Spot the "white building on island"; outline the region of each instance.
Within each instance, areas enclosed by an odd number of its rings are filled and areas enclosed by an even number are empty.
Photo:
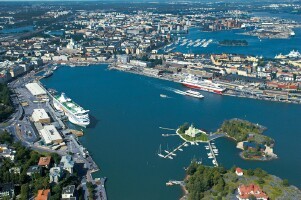
[[[200,133],[202,132],[198,129],[196,129],[193,125],[189,125],[191,126],[185,131],[185,135],[187,135],[194,138],[195,137]]]

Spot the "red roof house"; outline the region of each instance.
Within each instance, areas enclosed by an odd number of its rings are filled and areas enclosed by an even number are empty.
[[[258,185],[250,184],[252,185],[243,185],[239,186],[238,191],[237,199],[238,198],[240,200],[248,200],[250,196],[255,196],[257,200],[268,200],[268,196],[264,193]]]

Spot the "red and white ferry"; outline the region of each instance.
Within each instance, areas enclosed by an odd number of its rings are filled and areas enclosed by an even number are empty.
[[[211,92],[218,94],[223,94],[223,93],[226,89],[219,84],[215,83],[210,80],[206,80],[200,79],[198,77],[189,75],[191,76],[187,76],[182,83],[184,86],[195,89]]]

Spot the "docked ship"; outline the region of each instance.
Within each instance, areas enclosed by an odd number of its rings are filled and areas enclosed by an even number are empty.
[[[53,75],[53,72],[50,70],[46,71],[43,75],[44,79],[45,78],[49,77]]]
[[[62,95],[55,95],[53,99],[53,103],[54,107],[58,110],[63,111],[68,118],[68,120],[72,123],[83,127],[87,127],[90,123],[89,115],[88,114],[89,110],[85,110],[65,95],[65,93],[60,94]]]
[[[219,94],[223,94],[223,93],[226,89],[220,85],[211,81],[212,80],[207,80],[199,79],[198,77],[194,76],[189,76],[183,80],[182,83],[183,85],[190,88],[197,89],[214,93]]]

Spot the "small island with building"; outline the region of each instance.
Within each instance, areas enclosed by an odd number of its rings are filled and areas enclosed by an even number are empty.
[[[222,46],[248,46],[248,42],[245,40],[221,40],[223,41],[219,41],[219,45]]]
[[[196,128],[191,124],[190,127],[188,123],[185,123],[179,127],[176,132],[184,141],[189,142],[208,142],[208,136],[206,132]]]
[[[259,124],[254,124],[248,121],[239,119],[230,119],[232,120],[227,120],[223,122],[222,126],[218,129],[217,133],[222,133],[230,138],[234,139],[237,143],[237,148],[244,150],[240,155],[243,159],[257,160],[261,160],[263,161],[267,160],[276,159],[277,155],[273,153],[273,149],[275,142],[273,139],[267,136],[263,135],[263,132],[267,129]]]

